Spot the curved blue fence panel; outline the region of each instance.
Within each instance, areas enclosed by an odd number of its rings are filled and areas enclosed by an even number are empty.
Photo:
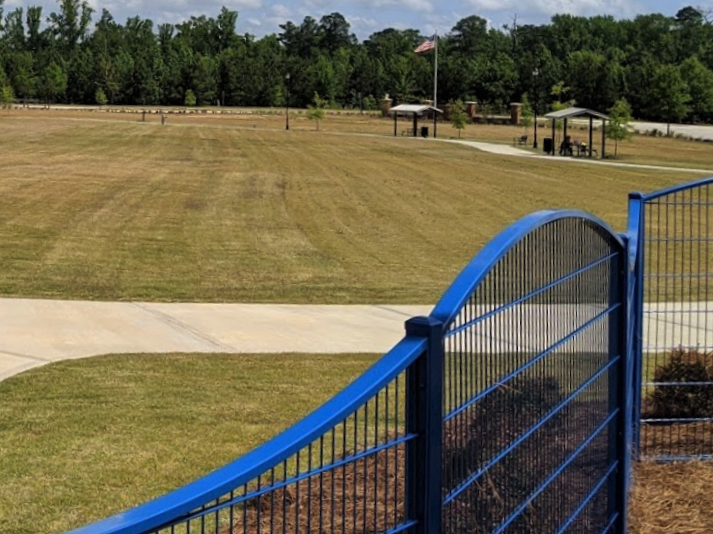
[[[524,218],[494,239],[465,269],[432,312],[445,325],[444,365],[442,483],[443,506],[442,529],[448,533],[595,532],[624,531],[627,467],[626,441],[629,413],[624,407],[626,399],[625,369],[626,349],[626,249],[621,239],[602,221],[581,212],[540,212]]]
[[[395,533],[411,529],[416,522],[406,518],[403,505],[406,451],[418,436],[408,430],[416,423],[407,419],[408,369],[423,356],[427,344],[424,338],[407,337],[349,386],[324,405],[289,429],[245,456],[186,486],[146,504],[74,531],[70,534],[142,534],[146,533],[179,534],[199,533],[232,534],[248,533],[350,532]]]
[[[637,270],[640,291],[638,295],[639,343],[637,347],[638,377],[636,412],[640,425],[634,426],[641,459],[661,460],[713,459],[713,327],[713,290],[709,289],[713,277],[713,177],[647,194],[636,193],[630,196],[630,233],[636,235],[640,246]]]

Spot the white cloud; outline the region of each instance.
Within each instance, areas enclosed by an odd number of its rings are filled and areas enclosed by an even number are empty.
[[[374,28],[380,25],[380,22],[375,19],[369,17],[365,17],[353,15],[345,17],[352,27],[370,28]]]
[[[261,21],[259,19],[253,18],[248,19],[248,21],[251,25],[256,26],[258,27],[262,25]]]
[[[403,8],[413,12],[422,13],[430,13],[434,11],[434,6],[431,0],[358,0],[353,3],[367,9],[379,9],[387,7],[398,8]]]
[[[282,4],[275,4],[270,7],[271,14],[275,17],[287,18],[292,15],[291,9],[286,6]]]
[[[534,0],[524,3],[520,0],[464,0],[464,4],[479,11],[497,11],[525,12],[550,16],[556,14],[589,15],[600,14],[614,14],[619,15],[632,13],[636,12],[636,3],[629,0]]]

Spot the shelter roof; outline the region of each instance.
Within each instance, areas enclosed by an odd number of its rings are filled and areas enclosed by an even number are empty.
[[[587,116],[600,119],[609,120],[609,116],[596,111],[585,108],[574,107],[570,107],[565,109],[548,113],[544,117],[548,119],[554,119],[558,120],[568,118],[580,116]]]
[[[443,113],[443,111],[439,109],[432,106],[415,104],[401,104],[396,106],[389,109],[389,113],[417,114],[419,115],[428,110],[432,110],[438,113]]]

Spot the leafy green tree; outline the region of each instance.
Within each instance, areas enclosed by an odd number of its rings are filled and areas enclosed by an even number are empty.
[[[684,81],[688,87],[691,99],[690,104],[690,109],[692,114],[696,119],[709,122],[713,119],[713,72],[708,68],[696,57],[692,56],[683,62],[680,67],[681,74]]]
[[[649,106],[649,110],[652,115],[662,118],[667,122],[667,136],[671,136],[670,127],[672,122],[681,120],[689,112],[691,99],[688,86],[681,75],[681,69],[675,65],[661,65],[655,70],[651,82]]]
[[[14,100],[14,96],[13,92],[12,87],[8,85],[4,85],[0,91],[0,103],[3,109],[11,109]]]
[[[65,51],[69,51],[75,49],[82,40],[86,37],[91,21],[91,16],[94,10],[89,5],[86,0],[58,0],[59,6],[59,13],[54,12],[50,14],[48,19],[49,27],[58,45]]]
[[[318,93],[315,92],[313,100],[313,104],[308,105],[307,119],[316,121],[316,128],[319,132],[319,122],[325,118],[326,114],[325,109],[326,101],[320,97]]]
[[[22,52],[12,54],[9,59],[8,66],[10,84],[14,89],[18,97],[22,98],[23,102],[28,98],[32,98],[35,94],[37,83],[37,78],[34,71],[34,58],[30,52]]]
[[[195,94],[192,89],[188,89],[186,92],[185,98],[184,102],[186,107],[192,107],[196,106],[196,102],[197,102]]]
[[[52,61],[44,71],[39,81],[38,90],[39,95],[44,99],[47,104],[54,103],[57,97],[61,95],[66,91],[67,85],[67,76],[59,65]]]
[[[557,98],[550,105],[552,111],[560,111],[568,108],[574,105],[574,100],[563,101],[564,96],[569,92],[571,88],[565,85],[561,80],[552,86],[550,95]],[[561,120],[557,120],[555,123],[555,127],[557,131],[562,131],[565,123]]]
[[[458,130],[458,134],[459,140],[461,137],[461,131],[466,127],[468,120],[468,116],[466,112],[464,102],[460,99],[459,99],[452,103],[451,116],[450,116],[452,127]]]
[[[97,104],[101,107],[105,106],[107,104],[108,100],[106,95],[103,89],[99,87],[96,91],[95,96],[95,100]]]
[[[632,133],[628,128],[628,123],[632,121],[631,112],[631,108],[625,99],[619,99],[609,111],[610,119],[606,132],[607,138],[615,141],[615,152],[614,157],[616,158],[618,154],[618,142],[627,140],[631,138]]]
[[[571,87],[566,86],[562,80],[552,86],[551,91],[551,95],[556,97],[556,104],[558,105],[563,104],[563,99],[568,92],[569,94]],[[560,105],[558,109],[564,109]],[[564,102],[568,106],[570,103]],[[553,103],[553,109],[555,106]]]

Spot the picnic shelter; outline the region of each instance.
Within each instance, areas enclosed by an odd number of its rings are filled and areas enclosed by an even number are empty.
[[[401,134],[404,135],[410,134],[417,138],[418,134],[418,119],[428,112],[437,113],[443,113],[443,111],[432,106],[416,104],[400,104],[389,109],[389,113],[393,114],[394,120],[394,136],[398,136],[398,116],[412,117],[412,131],[408,128],[402,131]],[[426,126],[422,130],[421,134],[424,138],[428,136],[428,130]]]
[[[549,113],[544,116],[547,119],[552,121],[552,136],[550,144],[546,142],[542,145],[545,152],[551,152],[553,157],[559,152],[560,155],[574,155],[575,149],[578,156],[584,155],[591,158],[596,151],[593,146],[593,120],[602,120],[600,153],[602,158],[605,158],[606,144],[606,122],[610,120],[608,116],[604,114],[590,109],[577,107],[570,107],[565,109]],[[589,123],[588,142],[584,141],[572,140],[568,133],[568,123],[570,119],[580,118],[581,117],[589,119]],[[556,123],[561,120],[564,121],[564,129],[563,140],[558,149],[555,145],[556,133]]]

